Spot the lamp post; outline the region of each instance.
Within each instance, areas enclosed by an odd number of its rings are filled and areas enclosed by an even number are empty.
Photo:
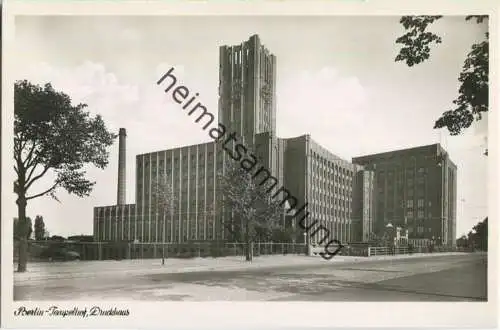
[[[307,232],[304,232],[303,235],[304,239],[305,253],[307,256],[308,254],[307,239]]]
[[[163,215],[163,220],[162,237],[162,265],[166,264],[165,263],[165,232],[166,234],[165,225],[165,219],[166,215],[164,213]]]
[[[393,234],[394,226],[389,222],[386,226],[386,233],[388,237],[388,242],[390,249],[391,254],[392,254],[394,246],[394,239]]]

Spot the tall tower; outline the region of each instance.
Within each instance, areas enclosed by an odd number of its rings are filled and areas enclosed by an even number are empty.
[[[248,146],[255,144],[255,134],[267,132],[273,137],[276,133],[276,57],[272,54],[262,45],[258,36],[254,35],[240,45],[220,47],[219,116],[219,122],[238,134]]]
[[[122,205],[126,204],[126,128],[119,128],[119,144],[118,167],[118,174],[117,195],[117,205]]]

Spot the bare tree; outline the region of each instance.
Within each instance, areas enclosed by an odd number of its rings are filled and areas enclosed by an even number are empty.
[[[161,217],[162,221],[162,265],[166,264],[165,263],[165,248],[166,226],[166,219],[171,216],[175,213],[177,197],[175,195],[173,189],[171,176],[165,174],[161,174],[154,178],[153,178],[151,182],[152,200],[152,205],[156,210],[157,215]]]
[[[238,163],[229,162],[226,166],[226,171],[224,174],[220,173],[219,176],[223,198],[223,204],[230,212],[232,216],[232,223],[237,230],[239,235],[244,242],[246,259],[248,261],[252,261],[252,244],[255,240],[259,230],[277,228],[281,217],[284,213],[284,206],[281,200],[273,200],[266,185],[260,184],[256,181],[252,173],[240,167]]]

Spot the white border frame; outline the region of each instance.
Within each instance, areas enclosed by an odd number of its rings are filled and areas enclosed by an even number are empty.
[[[496,312],[497,308],[498,214],[498,178],[496,169],[498,165],[497,140],[498,115],[496,111],[489,111],[489,204],[490,231],[488,269],[488,303],[437,303],[411,302],[377,303],[327,302],[314,303],[290,302],[277,303],[263,302],[139,302],[135,301],[99,302],[13,302],[12,226],[10,220],[16,215],[15,200],[12,188],[14,174],[10,167],[13,147],[13,89],[15,56],[12,52],[14,39],[14,19],[15,15],[195,15],[383,15],[439,14],[446,15],[490,14],[490,91],[490,106],[491,110],[498,110],[498,78],[496,70],[498,66],[498,14],[499,4],[493,0],[478,1],[428,0],[405,1],[395,0],[378,0],[369,2],[265,1],[225,3],[179,2],[125,2],[55,2],[36,2],[4,1],[2,14],[3,24],[3,57],[2,152],[2,225],[1,318],[4,326],[13,327],[133,328],[158,327],[193,328],[208,327],[220,328],[240,326],[251,327],[353,327],[391,326],[434,327],[491,327],[497,324]],[[13,311],[20,306],[45,308],[53,305],[68,308],[98,305],[131,310],[128,317],[67,318],[51,317],[13,317]]]

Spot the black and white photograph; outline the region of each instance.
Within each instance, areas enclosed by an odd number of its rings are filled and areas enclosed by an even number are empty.
[[[488,238],[492,158],[497,156],[490,130],[497,128],[490,113],[490,47],[492,15],[489,11],[454,14],[434,14],[335,15],[267,14],[196,15],[84,13],[11,15],[10,68],[2,83],[9,86],[10,116],[3,110],[2,141],[12,141],[2,151],[2,245],[9,244],[8,255],[3,248],[2,265],[8,264],[13,306],[6,313],[15,317],[33,315],[49,319],[123,318],[132,317],[134,304],[148,303],[214,302],[388,303],[463,302],[494,313],[497,289],[487,275],[497,248]]]

